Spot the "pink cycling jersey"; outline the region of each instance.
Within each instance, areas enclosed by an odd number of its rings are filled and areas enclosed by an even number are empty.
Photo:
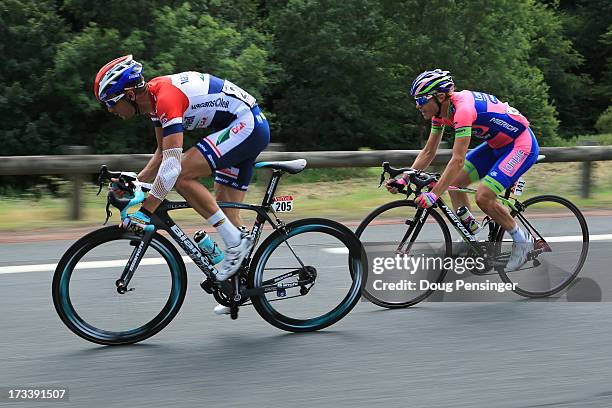
[[[452,126],[455,130],[455,138],[471,136],[484,140],[491,148],[498,149],[511,143],[521,135],[529,126],[529,122],[519,111],[505,103],[501,102],[493,95],[474,91],[465,90],[451,94],[451,104],[449,112],[449,118],[432,117],[432,132],[442,131],[443,126]]]

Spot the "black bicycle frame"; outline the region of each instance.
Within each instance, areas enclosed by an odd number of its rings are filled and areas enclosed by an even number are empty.
[[[138,244],[132,253],[120,278],[117,282],[117,288],[120,293],[125,293],[133,275],[144,255],[156,230],[165,230],[194,262],[207,277],[214,280],[214,268],[208,258],[201,253],[197,246],[172,219],[168,213],[169,211],[192,208],[186,201],[173,201],[163,200],[151,218],[151,225],[155,225],[155,230],[149,230],[144,233],[142,239],[133,241]],[[280,228],[283,224],[277,217],[275,222],[269,214],[277,186],[283,172],[279,170],[274,170],[269,182],[261,205],[253,205],[234,202],[218,202],[219,207],[240,209],[257,212],[257,216],[251,232],[254,236],[254,244],[244,262],[248,264],[259,240],[263,225],[266,221],[270,223],[274,229]]]
[[[478,243],[475,236],[469,232],[452,209],[448,207],[442,198],[439,198],[433,208],[439,207],[443,213],[451,224],[457,231],[468,245],[478,254],[482,256],[484,252]],[[427,209],[418,208],[416,213],[397,249],[399,252],[408,253],[419,234],[428,217],[431,210]],[[495,237],[501,227],[495,223],[489,234],[489,238]],[[504,198],[509,198],[511,192],[508,188],[504,194]],[[405,250],[403,250],[406,241],[410,236],[410,240]]]

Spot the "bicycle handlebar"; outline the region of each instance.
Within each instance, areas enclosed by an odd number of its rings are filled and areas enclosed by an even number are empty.
[[[389,174],[390,179],[402,174],[408,174],[410,183],[414,184],[417,187],[415,192],[420,192],[421,189],[439,180],[440,174],[438,173],[430,173],[408,167],[400,168],[391,167],[389,162],[383,162],[382,165],[383,169],[380,180],[379,187],[381,186],[385,178],[385,174]],[[405,186],[392,182],[390,184],[398,189],[400,193],[410,194],[413,190],[409,188],[408,190],[404,188]]]
[[[99,190],[97,195],[99,195],[105,183],[110,181],[117,180],[114,186],[126,192],[133,193],[136,186],[139,186],[145,192],[151,191],[152,186],[150,183],[146,183],[139,181],[134,173],[130,172],[110,171],[106,165],[102,165],[98,175],[98,180]]]

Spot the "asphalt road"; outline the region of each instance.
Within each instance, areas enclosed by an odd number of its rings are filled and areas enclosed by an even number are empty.
[[[547,302],[525,300],[515,295],[500,297],[498,302],[424,302],[410,309],[386,310],[362,301],[345,319],[324,331],[306,334],[291,334],[280,331],[262,320],[251,307],[242,308],[238,321],[212,314],[215,301],[199,288],[200,273],[189,266],[189,289],[179,316],[162,332],[140,344],[121,347],[105,347],[86,342],[65,328],[55,313],[50,292],[52,271],[7,273],[9,266],[55,264],[72,241],[52,241],[36,243],[0,244],[0,290],[0,387],[69,387],[69,402],[0,402],[0,406],[71,407],[196,407],[223,406],[310,407],[314,406],[457,407],[612,407],[612,303],[604,302],[567,302],[567,294]],[[603,239],[592,246],[581,278],[596,281],[605,292],[610,265],[612,240]],[[603,236],[612,233],[611,217],[590,217],[591,234]]]

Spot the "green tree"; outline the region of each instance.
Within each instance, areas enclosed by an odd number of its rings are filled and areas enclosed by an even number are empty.
[[[530,15],[530,22],[535,30],[531,43],[529,62],[541,70],[545,81],[549,88],[550,100],[557,110],[560,123],[559,133],[569,136],[573,136],[586,126],[580,114],[586,92],[592,84],[591,78],[587,75],[579,72],[579,68],[584,64],[584,57],[575,49],[574,44],[568,36],[567,30],[564,24],[564,18],[557,4],[548,5],[536,3],[532,8]]]
[[[265,36],[248,27],[241,33],[231,26],[213,18],[209,14],[193,13],[189,3],[184,3],[177,7],[163,6],[151,13],[151,31],[134,28],[128,32],[102,27],[95,23],[90,24],[59,47],[56,55],[54,68],[50,75],[58,84],[57,92],[70,105],[57,114],[61,121],[63,143],[81,143],[93,145],[97,152],[138,152],[149,151],[155,144],[149,119],[144,116],[124,122],[102,109],[93,96],[92,84],[97,70],[106,62],[118,56],[130,53],[144,65],[144,76],[148,78],[189,70],[208,72],[233,81],[256,96],[260,96],[267,86],[269,63]]]
[[[3,145],[3,155],[17,155],[46,154],[50,152],[53,142],[55,122],[52,113],[59,100],[45,87],[45,72],[51,66],[57,44],[66,37],[64,21],[56,14],[54,0],[4,0],[0,9],[0,54],[3,60],[0,66],[0,110],[4,119],[4,124],[1,132]]]
[[[402,78],[407,93],[411,82],[418,73],[426,69],[443,68],[450,70],[453,74],[459,89],[479,90],[493,94],[515,107],[528,117],[541,142],[545,143],[554,140],[558,125],[555,108],[551,103],[543,72],[532,60],[534,41],[539,34],[535,23],[542,10],[535,7],[532,0],[500,0],[493,2],[485,0],[460,1],[431,0],[426,3],[415,0],[382,0],[387,29],[386,54],[395,58],[396,75]]]
[[[393,109],[393,80],[388,77],[383,54],[377,48],[384,29],[384,20],[379,16],[377,2],[366,0],[347,0],[341,3],[333,0],[290,0],[286,2],[276,2],[270,5],[270,25],[275,37],[276,54],[274,58],[282,65],[284,77],[275,89],[272,108],[282,120],[281,139],[294,148],[330,149],[363,146],[381,147],[394,136],[393,131],[397,128],[396,124],[385,112]]]
[[[560,9],[564,11],[564,25],[569,36],[573,41],[574,47],[584,58],[584,63],[576,73],[589,78],[591,82],[582,87],[582,91],[577,99],[577,107],[573,113],[566,122],[576,122],[580,132],[589,132],[594,131],[594,124],[603,111],[609,106],[612,75],[610,75],[610,64],[604,63],[612,58],[612,45],[608,40],[610,25],[610,17],[612,13],[612,3],[608,0],[576,0],[560,2]]]

